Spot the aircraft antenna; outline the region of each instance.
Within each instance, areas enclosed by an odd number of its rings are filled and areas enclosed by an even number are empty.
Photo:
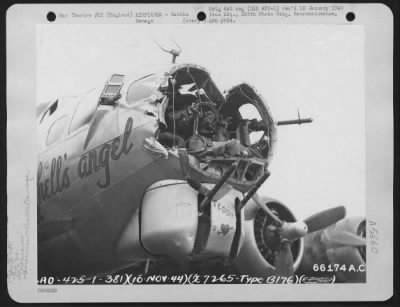
[[[172,49],[169,50],[161,46],[159,42],[155,40],[155,42],[159,47],[159,48],[165,52],[170,53],[172,56],[172,64],[175,64],[176,60],[176,59],[180,54],[182,52],[182,48],[173,40],[174,44],[176,45],[177,49],[172,48]]]
[[[173,117],[173,135],[174,139],[173,144],[175,147],[176,130],[175,113],[175,79],[171,79],[172,89],[172,99]]]

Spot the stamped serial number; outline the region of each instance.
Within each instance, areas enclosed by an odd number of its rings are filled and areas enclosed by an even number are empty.
[[[365,272],[366,270],[365,264],[356,265],[350,264],[351,265],[341,264],[327,264],[329,265],[321,264],[313,264],[313,271],[316,272]]]

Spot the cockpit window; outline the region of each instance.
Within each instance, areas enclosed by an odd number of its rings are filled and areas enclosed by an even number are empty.
[[[63,135],[64,129],[67,122],[68,117],[67,116],[63,116],[57,120],[51,125],[49,129],[47,138],[46,143],[46,145],[50,145],[58,141]]]
[[[110,95],[113,95],[118,93],[120,88],[120,86],[118,85],[107,85],[107,86],[104,92],[105,92]]]
[[[98,105],[100,95],[102,89],[95,88],[91,90],[83,97],[79,103],[75,112],[70,126],[69,133],[70,133],[89,123],[91,121],[92,117],[96,110]]]
[[[153,92],[159,88],[160,84],[159,76],[155,75],[152,75],[145,77],[136,81],[130,85],[127,94],[126,99],[128,103],[129,104],[133,104],[139,101],[149,97]]]
[[[121,75],[116,74],[112,75],[109,81],[111,83],[122,83],[124,79],[124,75]]]

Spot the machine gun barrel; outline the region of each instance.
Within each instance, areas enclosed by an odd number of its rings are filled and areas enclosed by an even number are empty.
[[[276,123],[277,126],[284,125],[291,125],[298,124],[298,125],[306,123],[312,123],[313,121],[313,119],[312,118],[308,118],[302,119],[299,118],[299,119],[290,120],[278,121]]]

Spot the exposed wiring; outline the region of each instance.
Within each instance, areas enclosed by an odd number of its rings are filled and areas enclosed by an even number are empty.
[[[200,90],[198,86],[197,85],[196,81],[190,72],[190,70],[187,70],[187,73],[192,80],[196,88],[196,93],[200,103],[202,102],[201,99],[199,91]]]
[[[202,103],[201,98],[201,96],[199,92],[199,87],[198,87],[195,79],[190,72],[189,68],[187,71],[188,76],[190,77],[194,84],[196,89],[196,95],[199,101],[199,104]],[[194,123],[194,134],[198,135],[198,129],[199,113],[196,112],[196,117]],[[202,113],[202,112],[200,109],[199,111]]]
[[[176,131],[175,114],[175,79],[173,79],[171,80],[172,86],[172,100],[173,118],[173,146],[175,146]]]

